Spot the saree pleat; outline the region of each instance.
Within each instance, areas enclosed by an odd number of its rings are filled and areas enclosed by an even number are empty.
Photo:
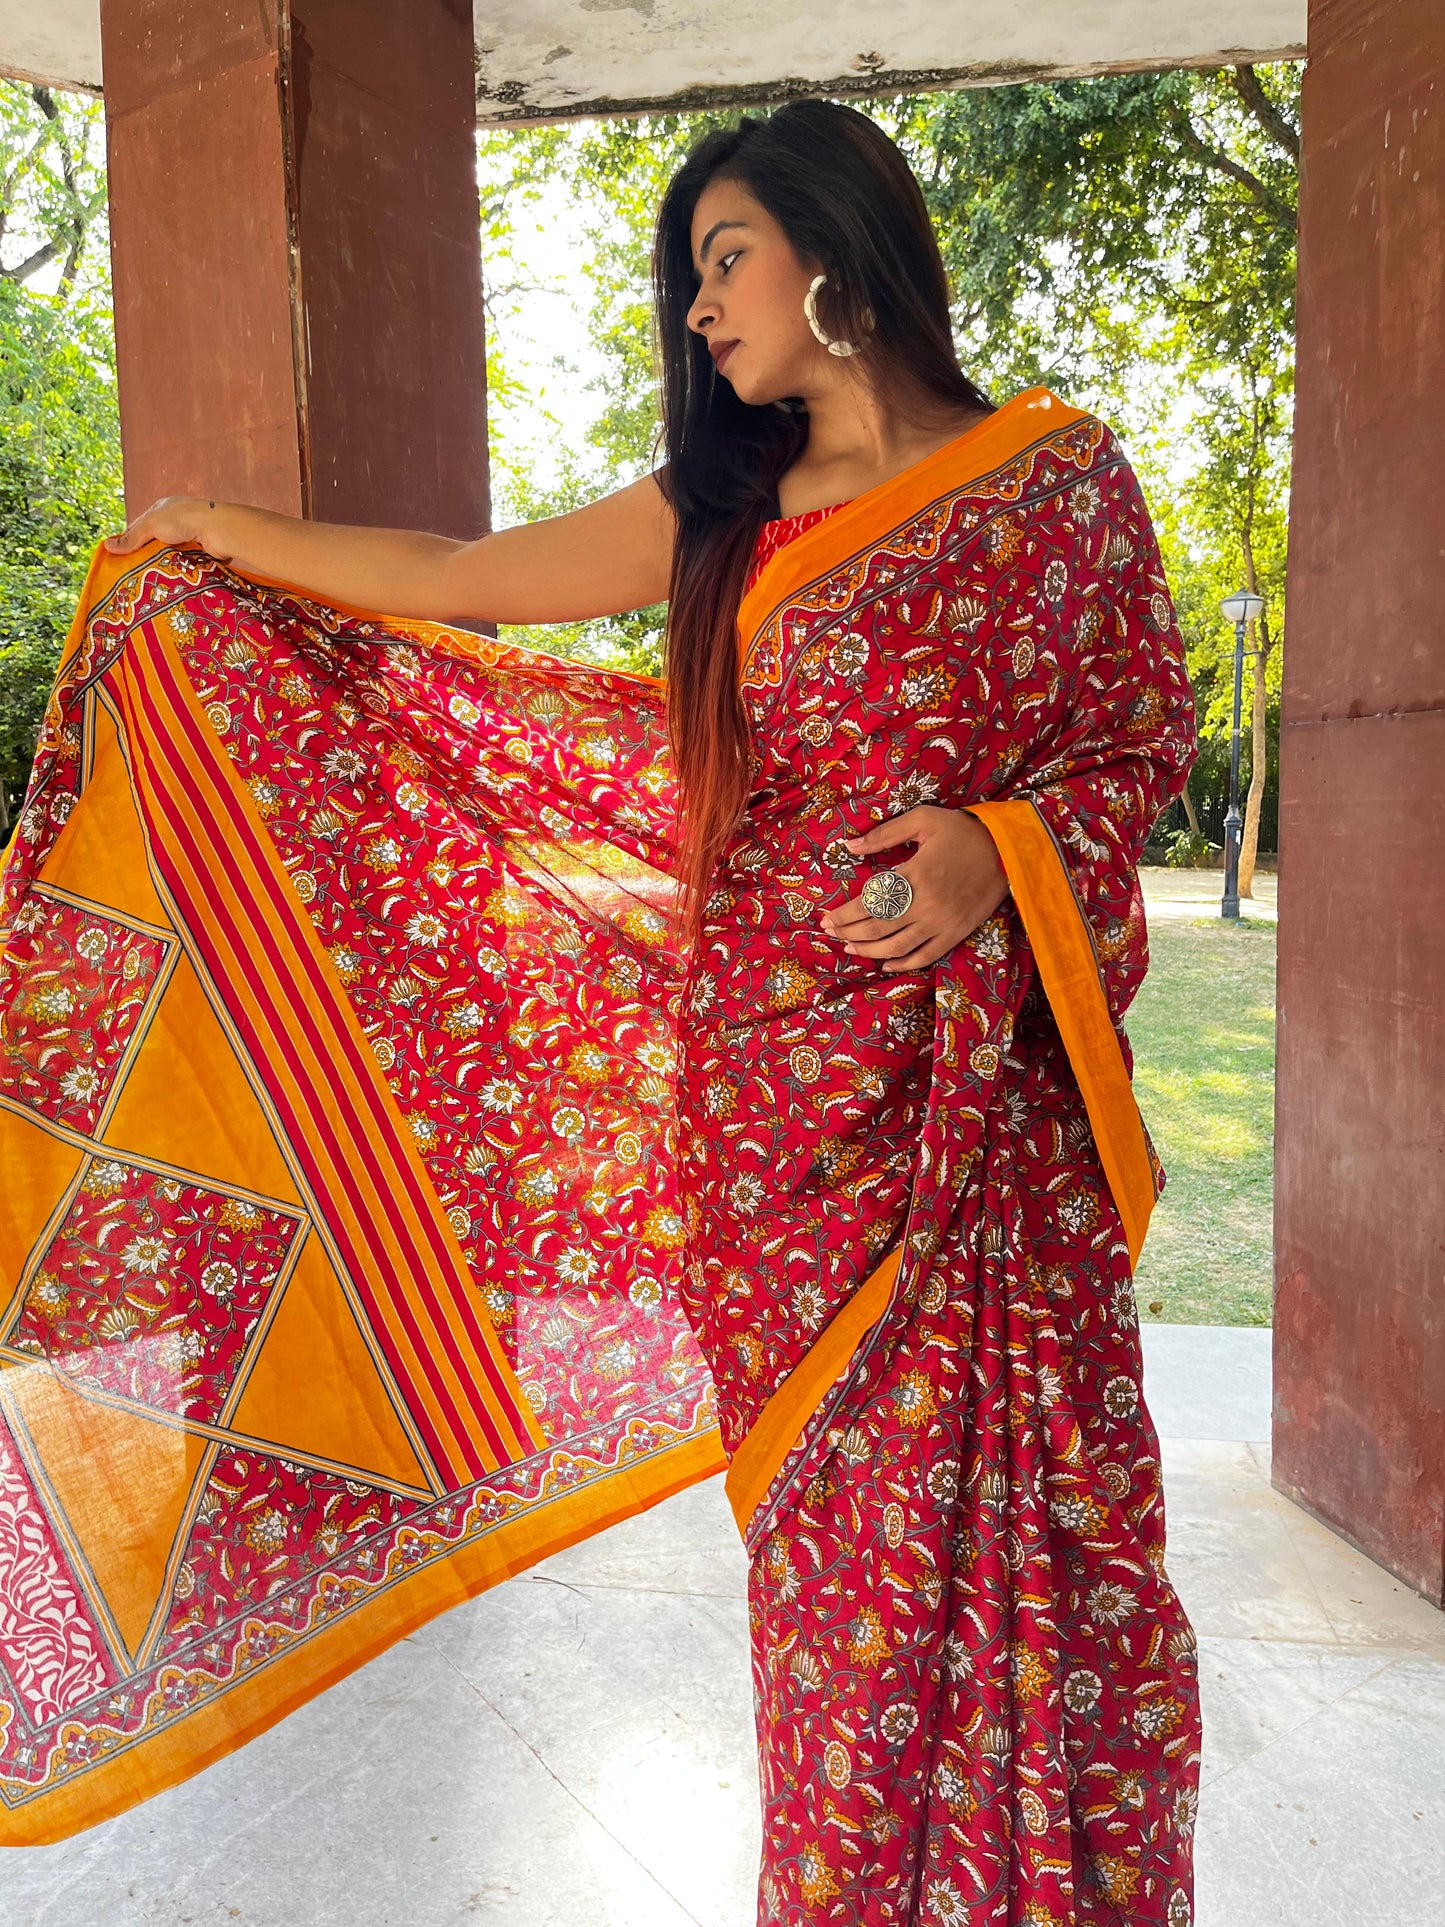
[[[1161,1176],[1133,1099],[1123,1016],[1147,962],[1137,857],[1193,756],[1192,704],[1170,600],[1136,483],[1104,425],[1032,390],[914,469],[761,550],[738,624],[755,781],[689,947],[676,912],[674,795],[657,686],[426,625],[322,606],[184,551],[96,563],[62,670],[3,889],[0,1057],[0,1841],[56,1839],[194,1771],[446,1605],[730,1462],[728,1490],[747,1548],[764,1827],[759,1913],[763,1927],[1188,1926],[1198,1731],[1192,1632],[1166,1577],[1157,1443],[1143,1403],[1131,1275]],[[1000,849],[1011,896],[931,970],[890,977],[824,938],[817,919],[863,881],[845,839],[921,803],[975,810]]]

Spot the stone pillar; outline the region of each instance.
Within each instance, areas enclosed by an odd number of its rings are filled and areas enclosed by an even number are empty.
[[[1310,62],[1304,85],[1298,388],[1282,723],[1274,1458],[1276,1485],[1431,1599],[1441,1603],[1445,1547],[1445,331],[1445,11],[1438,0],[1310,0]]]
[[[120,407],[128,505],[135,511],[162,493],[205,493],[323,519],[422,528],[465,538],[488,526],[485,387],[471,6],[462,0],[101,0]]]

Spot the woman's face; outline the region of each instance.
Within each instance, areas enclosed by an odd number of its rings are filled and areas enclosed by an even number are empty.
[[[806,398],[840,378],[840,363],[818,343],[807,323],[802,304],[818,268],[801,262],[779,224],[743,186],[723,178],[708,183],[698,200],[691,227],[692,258],[701,283],[687,318],[688,326],[705,338],[716,366],[746,404],[761,405],[796,395]]]

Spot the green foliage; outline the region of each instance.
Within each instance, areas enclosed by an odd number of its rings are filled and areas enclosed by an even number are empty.
[[[44,91],[0,81],[0,408],[0,800],[0,834],[25,782],[60,647],[96,540],[123,519],[112,327],[106,296],[104,253],[93,237],[104,202],[99,106],[92,102],[59,102]],[[54,292],[37,291],[48,279]]]
[[[1172,833],[1166,840],[1165,864],[1171,868],[1189,869],[1207,866],[1216,848],[1205,834],[1188,829]]]

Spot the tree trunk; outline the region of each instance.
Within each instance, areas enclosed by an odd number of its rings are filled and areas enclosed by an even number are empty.
[[[1265,668],[1268,646],[1252,651],[1253,689],[1251,748],[1251,777],[1247,794],[1239,861],[1239,894],[1241,898],[1252,898],[1252,884],[1257,860],[1259,827],[1266,770],[1267,741],[1266,737],[1267,703]]]
[[[1257,860],[1259,827],[1267,764],[1267,704],[1266,667],[1270,644],[1267,614],[1262,614],[1254,628],[1255,647],[1249,652],[1252,668],[1251,765],[1238,865],[1238,896],[1252,899],[1252,884]],[[1250,590],[1257,593],[1257,578],[1251,540],[1247,529],[1241,533],[1247,584]]]
[[[1200,825],[1195,806],[1190,791],[1187,778],[1180,797],[1185,812],[1189,830],[1196,835],[1200,834]]]

